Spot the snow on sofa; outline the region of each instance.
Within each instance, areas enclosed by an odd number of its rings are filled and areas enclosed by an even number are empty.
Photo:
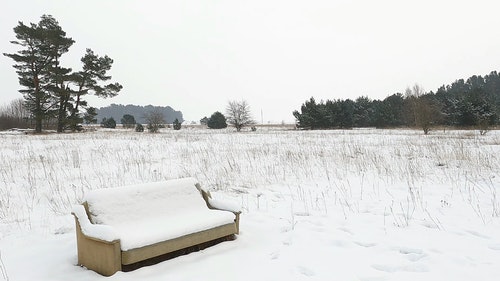
[[[193,246],[216,240],[225,237],[231,237],[239,233],[239,219],[240,211],[233,206],[213,199],[208,191],[202,189],[195,179],[191,178],[179,179],[145,184],[95,190],[86,194],[85,199],[82,205],[75,206],[72,213],[75,217],[78,255],[78,264],[106,276],[110,276],[124,267]]]

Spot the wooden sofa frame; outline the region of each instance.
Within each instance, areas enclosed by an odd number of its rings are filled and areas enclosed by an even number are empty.
[[[231,237],[239,233],[239,229],[240,211],[231,211],[236,215],[233,223],[217,226],[213,228],[164,241],[138,248],[122,251],[120,245],[120,240],[106,241],[85,235],[82,229],[78,216],[73,212],[72,213],[75,218],[78,256],[78,264],[105,276],[110,276],[128,266],[149,260],[161,256],[194,246],[217,240],[226,237]],[[210,204],[210,200],[211,196],[209,192],[202,189],[198,183],[196,185],[207,205],[208,209],[223,210],[216,208]],[[88,219],[91,220],[88,204],[84,201],[83,205]]]

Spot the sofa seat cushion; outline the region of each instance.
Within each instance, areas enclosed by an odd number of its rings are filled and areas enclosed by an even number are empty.
[[[130,221],[115,225],[111,225],[120,239],[121,250],[124,251],[151,245],[160,242],[209,229],[219,226],[234,223],[235,217],[233,213],[225,211],[208,210],[180,213],[175,216],[171,216],[147,218],[137,221]]]

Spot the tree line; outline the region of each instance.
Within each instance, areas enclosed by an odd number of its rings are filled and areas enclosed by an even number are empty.
[[[214,112],[209,118],[205,117],[200,120],[200,124],[204,125],[211,129],[222,129],[228,127],[228,124],[235,128],[239,132],[245,127],[251,126],[252,131],[256,131],[255,122],[251,115],[250,106],[247,101],[244,100],[240,101],[229,101],[226,108],[226,115],[225,115],[218,111]],[[135,116],[128,113],[123,115],[123,116],[120,120],[123,128],[131,129],[135,127],[135,132],[143,132],[144,128],[142,124],[146,124],[146,129],[152,133],[158,133],[160,128],[165,128],[167,123],[169,128],[170,124],[165,117],[165,110],[170,111],[171,107],[154,107],[150,105],[145,107],[128,105],[126,106],[112,104],[109,108],[119,109],[118,112],[124,112],[123,108],[136,109],[143,109],[147,108],[152,109],[142,113],[142,122],[137,122]],[[115,128],[117,124],[116,120],[118,120],[116,111],[114,116],[109,117],[104,117],[101,122],[101,127],[110,128]],[[181,130],[183,119],[175,118],[172,123],[173,130]],[[179,112],[182,118],[182,113]]]
[[[110,57],[97,55],[91,49],[87,49],[81,60],[82,66],[78,72],[61,65],[61,58],[75,42],[72,38],[67,37],[66,33],[60,26],[56,19],[49,15],[43,15],[38,23],[31,23],[27,25],[20,21],[14,29],[16,40],[10,42],[20,47],[18,53],[4,53],[4,55],[14,60],[14,66],[19,78],[19,83],[22,88],[19,92],[23,95],[25,106],[35,124],[35,132],[42,132],[42,123],[55,122],[57,127],[57,131],[61,132],[67,128],[75,129],[79,123],[83,122],[84,116],[91,120],[95,114],[95,108],[89,106],[84,96],[93,95],[104,98],[116,96],[123,87],[118,83],[107,83],[112,77],[106,74],[111,68],[113,61]]]
[[[133,115],[138,123],[145,124],[148,122],[147,117],[150,112],[157,111],[161,113],[166,123],[172,124],[175,119],[177,119],[181,122],[185,121],[184,120],[182,111],[175,111],[172,107],[168,106],[157,106],[149,105],[145,106],[135,105],[127,104],[129,105],[113,104],[97,109],[97,114],[96,119],[101,120],[104,118],[113,118],[118,121],[125,114]]]
[[[363,96],[354,100],[348,99],[327,100],[318,102],[312,97],[303,104],[300,109],[293,112],[298,127],[305,129],[322,129],[368,127],[388,128],[393,127],[420,127],[426,134],[432,126],[448,126],[469,128],[474,127],[486,132],[490,126],[499,125],[500,107],[500,76],[495,70],[483,77],[474,75],[466,80],[460,79],[449,85],[443,85],[435,92],[426,92],[417,84],[402,93],[397,93],[389,96],[382,100],[373,100]]]

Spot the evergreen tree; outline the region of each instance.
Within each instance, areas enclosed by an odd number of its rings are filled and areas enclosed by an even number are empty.
[[[111,79],[111,76],[107,75],[107,72],[112,68],[113,60],[107,56],[101,57],[95,54],[91,49],[87,49],[85,54],[80,61],[83,63],[83,70],[72,74],[73,82],[77,85],[77,89],[74,91],[75,95],[74,99],[75,99],[71,112],[70,121],[72,125],[76,124],[80,122],[80,107],[84,107],[87,106],[87,102],[83,99],[85,95],[92,94],[98,97],[105,98],[116,96],[123,87],[118,83],[111,83],[104,85],[100,85],[100,82],[105,82]]]
[[[121,124],[122,124],[124,128],[134,128],[135,124],[136,126],[136,121],[134,116],[129,114],[124,114],[121,120]]]
[[[300,112],[296,110],[293,114],[297,121],[297,126],[301,128],[316,129],[345,128],[373,125],[377,127],[396,127],[405,126],[422,128],[424,133],[428,133],[432,126],[441,125],[476,127],[482,132],[487,131],[490,126],[499,124],[500,110],[500,76],[495,70],[484,77],[474,75],[466,80],[462,79],[457,80],[450,85],[440,87],[435,94],[431,92],[426,93],[418,84],[406,89],[405,96],[399,93],[389,96],[383,100],[375,100],[371,101],[367,98],[361,97],[355,100],[328,100],[324,102],[317,103],[313,97],[306,101],[301,107]]]
[[[77,125],[83,121],[80,111],[88,105],[82,97],[87,94],[93,94],[100,97],[113,97],[123,88],[119,83],[112,83],[102,86],[98,84],[112,78],[105,74],[111,67],[113,61],[107,56],[101,57],[97,56],[89,48],[82,60],[84,70],[77,72],[72,72],[71,68],[61,66],[61,56],[66,53],[75,41],[67,36],[53,16],[43,15],[38,24],[24,25],[21,21],[14,29],[17,40],[10,42],[22,48],[15,54],[3,54],[15,61],[14,67],[19,77],[19,83],[23,87],[20,91],[24,96],[27,107],[35,121],[35,132],[41,132],[43,121],[55,118],[57,122],[57,131],[61,132],[69,126],[74,131]],[[72,89],[75,85],[78,89]]]
[[[27,25],[20,21],[14,29],[17,40],[10,42],[21,47],[21,50],[14,54],[3,54],[11,58],[15,61],[14,67],[19,77],[19,83],[24,88],[19,91],[24,95],[27,107],[35,120],[35,132],[41,132],[42,128],[42,121],[57,114],[58,111],[54,112],[55,105],[58,101],[53,92],[60,95],[60,99],[65,99],[64,94],[64,88],[61,84],[59,79],[68,73],[68,70],[60,67],[59,62],[62,55],[67,52],[69,48],[74,42],[71,38],[66,37],[66,33],[62,29],[54,18],[48,15],[43,15],[39,23]]]
[[[310,112],[310,116],[317,116],[318,120],[314,122],[314,126],[319,129],[327,129],[340,128],[341,124],[341,105],[340,100],[336,100],[332,101],[328,99],[325,104],[321,103],[315,105],[316,109],[311,108]],[[312,103],[308,106],[311,106],[315,103]]]
[[[326,128],[328,123],[332,123],[334,118],[333,114],[336,110],[330,110],[334,104],[328,101],[326,107],[322,104],[318,105],[312,96],[309,100],[304,103],[301,107],[301,112],[295,111],[294,110],[293,114],[297,121],[297,126],[301,128],[312,129],[321,129]],[[327,109],[328,109],[328,113],[332,113],[327,116]]]
[[[209,119],[205,116],[204,118],[200,119],[200,124],[203,125],[207,126],[208,124]]]
[[[354,116],[353,115],[354,121],[354,126],[357,127],[368,127],[373,126],[374,113],[373,104],[371,100],[367,97],[360,97],[356,99],[355,103]]]
[[[173,123],[173,129],[176,130],[180,130],[182,125],[181,124],[178,119],[175,119]]]
[[[108,128],[116,128],[116,122],[113,117],[109,117],[111,118],[103,118],[103,120],[101,122],[101,127]]]
[[[84,115],[83,119],[86,124],[93,124],[97,123],[97,117],[96,119],[97,114],[96,109],[95,107],[90,107],[86,109],[86,113]]]
[[[142,124],[138,123],[137,122],[135,129],[136,132],[144,132],[144,128]]]
[[[218,112],[213,113],[209,119],[208,120],[207,124],[208,128],[213,129],[222,129],[227,127],[227,123],[226,118],[223,114],[217,111]]]
[[[347,99],[348,100],[340,101],[340,128],[352,128],[354,125],[354,118],[355,104],[353,100]]]
[[[383,127],[399,127],[408,124],[407,120],[405,117],[405,108],[406,104],[402,94],[396,93],[386,98],[382,101],[383,105],[380,109],[386,111],[380,114],[383,117],[385,113],[385,119],[381,125]]]

